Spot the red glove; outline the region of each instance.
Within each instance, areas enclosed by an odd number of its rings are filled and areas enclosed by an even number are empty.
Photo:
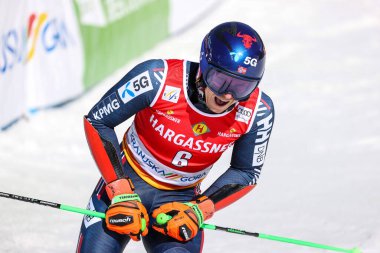
[[[154,210],[152,215],[156,220],[153,225],[153,229],[163,234],[167,235],[180,241],[188,241],[195,237],[204,221],[212,217],[213,213],[215,212],[214,203],[210,199],[205,196],[203,196],[195,201],[184,203],[177,202],[173,202],[165,204]],[[162,222],[156,216],[163,215],[171,220]]]
[[[126,234],[136,241],[140,240],[140,235],[145,236],[148,232],[149,217],[146,210],[137,194],[133,193],[133,186],[130,180],[123,178],[124,179],[119,179],[107,185],[106,190],[108,195],[112,200],[111,204],[106,212],[106,225],[108,229],[121,234]]]

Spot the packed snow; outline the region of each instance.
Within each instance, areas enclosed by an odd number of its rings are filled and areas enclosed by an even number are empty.
[[[222,2],[198,23],[184,32],[168,39],[115,73],[106,80],[75,101],[63,107],[40,112],[23,119],[8,130],[0,133],[0,191],[81,207],[85,208],[90,195],[100,175],[88,149],[83,130],[82,117],[102,95],[132,67],[139,62],[151,58],[180,58],[198,61],[201,39],[212,27],[222,22],[235,20],[248,23],[258,31],[266,44],[267,54],[266,72],[260,85],[264,91],[272,97],[276,111],[276,118],[263,171],[256,189],[235,204],[216,213],[209,223],[262,233],[283,236],[346,248],[360,247],[364,253],[380,253],[380,108],[380,14],[380,6],[377,0],[347,1],[282,1],[278,0],[258,1],[230,1]],[[8,199],[0,198],[0,252],[66,253],[75,251],[82,215]],[[258,252],[262,253],[327,252],[322,250],[222,232],[207,230],[203,252]],[[214,167],[210,175],[203,184],[203,190],[229,166],[229,152]],[[125,252],[145,252],[142,243],[131,242]],[[130,122],[126,122],[116,129],[120,137]]]

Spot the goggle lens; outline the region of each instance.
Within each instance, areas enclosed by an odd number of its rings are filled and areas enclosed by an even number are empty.
[[[214,68],[210,68],[205,74],[204,80],[206,84],[214,93],[218,95],[222,95],[228,93],[232,94],[235,100],[240,100],[245,98],[250,95],[253,91],[258,85],[259,81],[257,80],[250,81],[237,78],[226,74]]]

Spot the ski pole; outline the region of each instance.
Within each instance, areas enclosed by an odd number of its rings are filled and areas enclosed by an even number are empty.
[[[310,247],[323,249],[340,252],[353,253],[361,253],[360,249],[356,247],[351,249],[345,249],[327,245],[320,244],[312,242],[304,241],[296,239],[289,238],[266,234],[253,232],[248,232],[243,230],[232,228],[222,227],[210,224],[202,224],[201,227],[205,229],[216,230],[232,233],[251,236],[259,238],[282,242],[298,245],[306,246]],[[104,219],[106,215],[103,213],[80,208],[63,204],[56,203],[18,195],[2,192],[0,192],[0,197],[27,202],[59,209],[63,210],[87,215]],[[168,222],[172,217],[163,213],[162,213],[157,216],[156,220],[158,224],[164,224]]]
[[[36,204],[40,205],[47,206],[63,210],[73,212],[87,215],[100,218],[105,218],[105,214],[100,212],[93,211],[72,206],[57,203],[36,199],[7,193],[3,192],[0,192],[0,197],[8,198],[10,199],[22,201]]]
[[[333,251],[351,253],[361,253],[360,249],[356,247],[351,249],[347,249],[326,245],[295,239],[278,236],[260,233],[252,232],[248,232],[243,230],[232,228],[222,227],[210,224],[205,224],[205,223],[201,225],[201,228],[213,230],[217,230],[232,233],[251,236],[259,238],[288,243],[298,245],[329,250]],[[156,219],[158,224],[164,224],[169,221],[172,217],[164,213],[159,213]]]

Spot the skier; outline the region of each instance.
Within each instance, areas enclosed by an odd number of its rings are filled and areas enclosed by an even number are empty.
[[[238,22],[226,22],[215,27],[203,38],[199,63],[176,59],[166,60],[161,59],[151,60],[138,64],[107,92],[84,118],[85,131],[90,150],[102,176],[89,201],[88,209],[107,213],[104,223],[100,218],[85,216],[83,220],[77,246],[77,253],[122,252],[130,239],[142,241],[147,252],[201,252],[203,243],[203,230],[199,227],[217,211],[231,204],[252,190],[255,186],[262,168],[274,119],[274,108],[270,97],[257,87],[264,73],[266,54],[264,45],[258,33],[246,24]],[[200,193],[200,185],[222,153],[233,146],[233,151],[230,166],[206,191]],[[135,115],[120,144],[113,128]],[[171,219],[163,224],[155,220],[160,213],[170,215]]]

